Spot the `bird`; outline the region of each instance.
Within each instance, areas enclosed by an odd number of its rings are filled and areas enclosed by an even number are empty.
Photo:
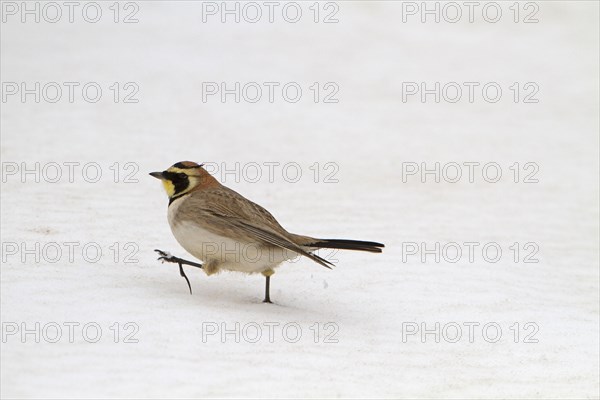
[[[168,197],[168,222],[172,232],[178,243],[189,253],[203,263],[189,262],[161,250],[155,250],[161,255],[160,260],[179,264],[180,273],[186,280],[191,291],[189,281],[183,271],[182,264],[191,265],[202,269],[209,276],[224,270],[254,274],[259,273],[266,277],[264,303],[272,303],[270,296],[270,279],[279,265],[301,255],[329,269],[335,265],[313,252],[319,249],[339,249],[381,253],[384,245],[377,242],[340,239],[321,239],[292,233],[283,228],[269,211],[222,184],[200,164],[190,161],[180,161],[161,172],[150,172],[150,176],[161,180]]]

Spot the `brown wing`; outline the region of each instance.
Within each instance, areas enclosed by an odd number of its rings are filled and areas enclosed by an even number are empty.
[[[192,220],[203,228],[217,235],[234,238],[241,241],[265,243],[287,249],[307,257],[324,266],[330,268],[331,263],[317,256],[306,251],[292,240],[293,235],[286,231],[269,212],[259,205],[250,201],[231,189],[223,187],[197,190],[189,195],[178,208],[179,218],[183,220]]]

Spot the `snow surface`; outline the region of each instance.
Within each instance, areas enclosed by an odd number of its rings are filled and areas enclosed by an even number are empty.
[[[11,17],[1,27],[2,82],[100,82],[105,94],[100,102],[21,102],[12,97],[1,103],[2,163],[33,163],[97,162],[104,173],[99,183],[89,183],[76,174],[73,182],[34,182],[32,177],[8,176],[2,184],[1,351],[1,393],[3,398],[373,397],[384,398],[599,398],[598,69],[598,2],[539,2],[538,24],[514,23],[506,2],[501,22],[420,23],[418,17],[402,23],[400,2],[339,2],[338,24],[313,23],[308,17],[297,23],[202,23],[200,2],[139,2],[138,24],[114,24],[106,2],[101,22],[22,23]],[[279,168],[273,182],[226,179],[226,184],[270,210],[291,231],[315,236],[377,240],[387,245],[382,255],[348,252],[335,254],[339,266],[330,271],[306,259],[283,265],[272,278],[273,305],[261,304],[264,278],[231,273],[206,278],[202,271],[186,267],[194,292],[191,296],[175,265],[157,262],[155,247],[189,258],[171,235],[166,219],[167,198],[148,173],[187,160],[233,163],[298,162],[304,174],[298,184],[285,181]],[[202,82],[300,82],[305,92],[301,102],[202,102]],[[402,102],[402,82],[499,82],[505,92],[500,102]],[[402,163],[469,162],[499,162],[505,174],[500,182],[421,183],[416,177],[402,183]],[[454,263],[402,256],[404,243],[497,242],[504,248],[499,263],[486,262],[478,252],[473,263],[464,258]],[[56,263],[6,251],[9,243],[36,244],[79,242],[72,263],[65,253]],[[313,103],[308,85],[336,81],[338,104]],[[112,103],[111,83],[137,82],[138,104]],[[511,83],[538,83],[537,105],[512,102]],[[539,183],[512,183],[510,164],[537,163]],[[314,183],[310,165],[336,162],[338,183]],[[113,183],[110,166],[119,161],[122,180],[126,161],[139,166],[138,183]],[[536,242],[538,263],[513,261],[509,245]],[[104,252],[96,264],[82,258],[81,245],[95,241]],[[35,330],[36,322],[47,329],[38,344],[34,335],[6,334],[16,326]],[[481,328],[489,322],[501,327],[502,335],[495,344],[484,339]],[[90,344],[81,331],[86,322],[102,327],[100,341]],[[415,326],[434,330],[437,323],[446,328],[438,343],[434,335],[406,335]],[[234,330],[239,322],[241,338],[207,334],[214,327]],[[129,242],[139,247],[131,263],[125,263]],[[137,325],[136,343],[125,343],[125,336]],[[462,338],[451,344],[455,325],[462,327]],[[77,323],[72,344],[65,323]],[[61,326],[62,338],[53,344],[55,324]],[[121,250],[115,262],[110,248],[116,241]],[[536,344],[524,339],[537,326]],[[478,323],[469,341],[468,322]],[[258,325],[263,337],[251,344]],[[267,323],[277,324],[271,341]],[[515,323],[519,323],[519,339],[514,341]],[[117,344],[114,339],[115,322],[119,324]],[[297,326],[303,333],[293,344]],[[311,3],[301,3],[307,16]]]

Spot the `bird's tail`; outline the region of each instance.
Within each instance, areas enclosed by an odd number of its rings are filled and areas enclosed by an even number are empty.
[[[350,240],[339,239],[315,239],[309,243],[305,244],[306,246],[314,248],[342,249],[347,250],[368,251],[366,252],[381,253],[385,245],[380,243],[367,241]]]

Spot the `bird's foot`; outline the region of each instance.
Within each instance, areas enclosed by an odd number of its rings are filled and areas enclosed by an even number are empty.
[[[180,276],[184,277],[188,285],[189,290],[191,295],[192,293],[191,284],[184,271],[182,265],[188,265],[193,266],[198,268],[202,268],[202,264],[189,261],[176,257],[167,252],[157,249],[154,250],[161,256],[157,258],[164,263],[165,262],[176,263],[179,267]]]
[[[170,253],[157,249],[153,250],[155,251],[161,256],[156,260],[160,260],[164,263],[165,262],[175,263],[185,265],[193,266],[198,268],[202,268],[203,264],[190,261],[180,258],[174,256]]]

